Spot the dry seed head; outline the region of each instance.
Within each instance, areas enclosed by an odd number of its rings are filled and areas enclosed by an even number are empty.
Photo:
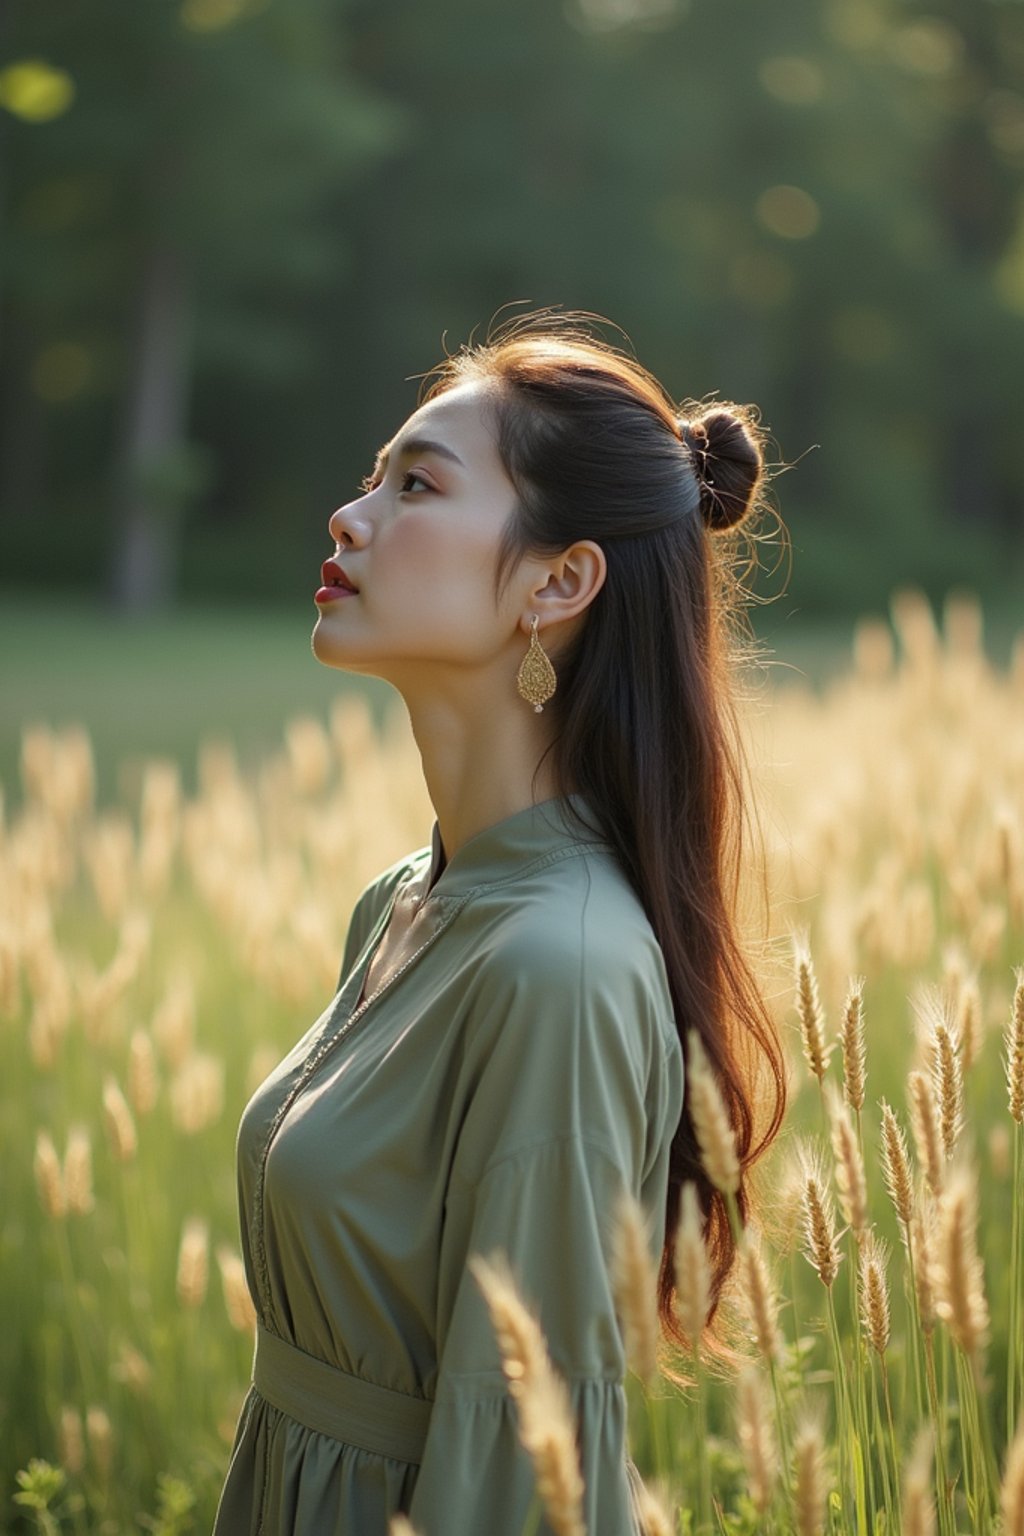
[[[95,1405],[88,1407],[86,1414],[86,1432],[93,1463],[101,1479],[105,1481],[110,1475],[113,1455],[114,1435],[109,1416],[104,1408]]]
[[[1019,1124],[1024,1123],[1024,966],[1015,970],[1015,989],[1011,1013],[1005,1036],[1006,1052],[1006,1074],[1010,1115]]]
[[[981,998],[977,979],[973,975],[963,980],[955,1010],[955,1037],[960,1041],[962,1068],[965,1073],[969,1071],[977,1059],[982,1045],[983,1029]]]
[[[497,1340],[510,1393],[516,1399],[521,1440],[533,1462],[537,1490],[555,1536],[585,1536],[582,1511],[583,1489],[576,1444],[576,1431],[566,1386],[553,1370],[541,1329],[520,1298],[505,1261],[498,1259],[487,1260],[474,1254],[468,1264],[483,1294]]]
[[[898,1217],[905,1229],[909,1226],[913,1209],[913,1190],[911,1168],[904,1133],[890,1105],[883,1099],[881,1105],[881,1160],[885,1184]]]
[[[903,1512],[902,1536],[935,1536],[935,1511],[932,1490],[932,1463],[933,1443],[931,1429],[926,1426],[920,1430],[915,1440],[904,1478],[902,1506]]]
[[[58,1459],[63,1470],[71,1476],[76,1476],[83,1471],[85,1464],[85,1449],[82,1419],[78,1410],[69,1404],[61,1407],[58,1444],[59,1446]]]
[[[825,1041],[824,1020],[813,962],[806,934],[793,934],[793,944],[796,993],[796,1006],[799,1018],[804,1054],[811,1072],[820,1081],[824,1078],[832,1046]]]
[[[205,1298],[208,1280],[209,1239],[207,1223],[200,1218],[190,1217],[184,1224],[179,1249],[176,1283],[177,1294],[181,1305],[187,1309],[195,1309],[201,1306]]]
[[[737,1430],[751,1499],[759,1514],[763,1515],[771,1502],[778,1471],[778,1461],[764,1385],[759,1373],[751,1366],[741,1372],[737,1386]]]
[[[610,1270],[617,1311],[622,1325],[627,1360],[640,1379],[646,1382],[652,1380],[658,1369],[657,1351],[659,1335],[657,1308],[658,1275],[648,1240],[647,1225],[642,1208],[629,1192],[624,1190],[616,1210],[612,1233]]]
[[[562,1383],[552,1378],[542,1384],[532,1385],[520,1400],[520,1439],[532,1459],[537,1490],[554,1536],[586,1536],[583,1514],[584,1486],[580,1470],[575,1428],[567,1391]]]
[[[962,1125],[963,1095],[962,1072],[958,1048],[946,1021],[937,1021],[935,1033],[935,1064],[936,1094],[940,1108],[940,1130],[944,1152],[947,1159],[952,1156]]]
[[[1000,1510],[1002,1515],[1004,1536],[1024,1536],[1024,1419],[1018,1423],[1016,1433],[1008,1451],[1005,1472],[1000,1491]]]
[[[117,1357],[111,1365],[111,1374],[114,1379],[122,1383],[136,1396],[144,1396],[148,1391],[152,1378],[152,1368],[144,1356],[129,1343],[122,1341],[118,1349]]]
[[[115,1156],[121,1162],[129,1161],[135,1156],[137,1149],[137,1139],[134,1121],[131,1111],[116,1081],[112,1076],[108,1076],[103,1087],[103,1109],[108,1138]]]
[[[93,1210],[95,1204],[93,1192],[91,1140],[87,1127],[76,1125],[70,1129],[67,1142],[64,1161],[64,1184],[68,1211],[75,1214],[87,1214]]]
[[[844,1074],[843,1084],[846,1101],[850,1108],[858,1112],[863,1108],[865,1093],[866,1071],[866,1048],[863,1010],[864,976],[856,976],[851,978],[845,1003],[841,1033],[841,1044]]]
[[[826,1484],[823,1437],[820,1426],[813,1419],[806,1419],[797,1426],[794,1436],[794,1509],[798,1536],[821,1536],[824,1523]]]
[[[521,1395],[524,1383],[530,1379],[540,1379],[548,1367],[547,1348],[539,1325],[520,1297],[506,1262],[496,1256],[489,1261],[480,1256],[472,1256],[469,1262],[469,1267],[483,1294],[497,1340],[503,1368],[513,1397]]]
[[[185,1135],[194,1135],[216,1122],[222,1113],[224,1100],[224,1066],[220,1059],[208,1053],[195,1051],[183,1062],[172,1078],[169,1091],[172,1115],[176,1128]]]
[[[862,1318],[865,1334],[876,1353],[882,1356],[888,1346],[890,1334],[889,1300],[885,1273],[888,1256],[886,1245],[872,1233],[865,1240],[861,1253],[861,1296]]]
[[[921,1330],[927,1337],[934,1332],[936,1320],[936,1304],[934,1278],[935,1257],[933,1240],[937,1218],[929,1197],[922,1190],[921,1197],[915,1204],[910,1228],[911,1248],[914,1264],[914,1283]]]
[[[746,1308],[760,1354],[768,1362],[779,1361],[781,1354],[781,1339],[778,1323],[778,1300],[763,1253],[751,1230],[747,1228],[743,1235],[739,1248],[741,1286]]]
[[[41,1130],[37,1134],[34,1162],[35,1179],[43,1208],[50,1217],[58,1220],[64,1218],[67,1208],[60,1161],[52,1140],[48,1133]]]
[[[859,1144],[849,1111],[835,1085],[830,1083],[826,1090],[833,1151],[835,1158],[835,1176],[842,1212],[858,1243],[862,1241],[868,1225],[868,1211],[866,1177]]]
[[[834,1283],[841,1258],[836,1238],[834,1214],[830,1194],[816,1158],[806,1154],[803,1178],[804,1229],[804,1244],[805,1254],[827,1289]]]
[[[136,1029],[131,1036],[129,1047],[128,1086],[128,1095],[135,1113],[141,1117],[148,1115],[155,1106],[158,1094],[158,1080],[155,1050],[150,1036],[144,1029]]]
[[[713,1186],[724,1194],[736,1194],[740,1185],[740,1167],[736,1149],[735,1135],[721,1093],[700,1039],[695,1030],[689,1034],[688,1057],[689,1109],[704,1169]]]
[[[636,1491],[636,1503],[642,1536],[676,1536],[676,1523],[662,1494],[641,1481]]]
[[[944,1166],[938,1113],[931,1081],[927,1074],[915,1069],[907,1077],[912,1124],[919,1162],[932,1195],[937,1198],[941,1193],[944,1180]]]
[[[184,973],[179,973],[169,986],[154,1014],[152,1025],[152,1034],[168,1065],[173,1069],[181,1067],[192,1050],[195,1028],[195,1014],[196,1010],[194,986],[190,978]]]
[[[235,1252],[224,1244],[217,1248],[217,1261],[220,1272],[225,1306],[230,1324],[237,1332],[254,1333],[256,1328],[256,1312],[247,1283],[243,1262]]]
[[[975,1366],[980,1366],[980,1358],[988,1339],[989,1317],[983,1282],[983,1270],[976,1239],[977,1215],[975,1182],[965,1167],[954,1170],[940,1203],[936,1250],[937,1310],[957,1345]]]
[[[674,1249],[675,1284],[676,1288],[675,1307],[680,1326],[696,1352],[709,1313],[711,1296],[711,1276],[695,1185],[688,1181],[681,1186],[680,1209]]]

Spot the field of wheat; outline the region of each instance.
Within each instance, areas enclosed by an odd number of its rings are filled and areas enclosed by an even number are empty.
[[[632,1453],[647,1482],[647,1532],[1024,1533],[1024,644],[1022,635],[1004,672],[986,661],[977,605],[952,600],[937,623],[922,597],[900,593],[890,622],[861,625],[847,671],[820,693],[791,682],[755,690],[746,707],[760,811],[772,930],[756,961],[789,1055],[791,1104],[785,1129],[762,1168],[758,1222],[744,1234],[726,1315],[740,1362],[726,1371],[697,1345],[674,1386],[657,1371],[643,1233],[624,1209],[614,1261],[629,1351]],[[276,756],[243,774],[228,743],[203,746],[195,795],[185,795],[179,764],[151,761],[116,806],[97,807],[88,730],[25,726],[19,783],[4,786],[0,809],[0,1036],[3,1197],[0,1213],[0,1530],[179,1533],[208,1531],[250,1365],[253,1318],[239,1259],[233,1159],[236,1120],[250,1091],[333,992],[348,913],[365,881],[427,836],[431,815],[404,723],[377,735],[363,704],[342,696],[328,720],[294,719]],[[495,1315],[546,1517],[554,1531],[581,1536],[572,1436],[533,1321],[501,1273],[482,1265],[478,1277]],[[732,1149],[711,1078],[693,1051],[690,1087],[707,1166],[725,1191],[733,1183]],[[700,1221],[686,1199],[677,1253],[681,1316],[690,1337],[699,1338],[707,1290]]]

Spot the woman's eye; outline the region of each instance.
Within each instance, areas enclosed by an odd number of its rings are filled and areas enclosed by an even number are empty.
[[[422,477],[414,472],[407,472],[403,477],[401,484],[401,489],[403,492],[411,490],[411,482],[417,482],[423,487],[428,490],[433,490],[433,487]]]

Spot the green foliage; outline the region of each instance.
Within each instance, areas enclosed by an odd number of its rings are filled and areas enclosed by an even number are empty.
[[[2,299],[7,321],[0,507],[13,530],[0,541],[8,581],[43,573],[48,541],[16,531],[46,507],[78,541],[101,541],[107,566],[117,553],[124,511],[110,486],[144,383],[133,337],[139,333],[168,397],[167,452],[209,451],[213,468],[180,530],[184,590],[217,588],[239,544],[282,535],[310,567],[324,550],[324,523],[414,401],[408,381],[506,307],[527,300],[593,309],[622,324],[643,360],[680,396],[720,395],[759,402],[785,462],[801,461],[777,491],[796,548],[792,594],[804,611],[855,613],[910,576],[934,594],[958,578],[993,596],[1024,578],[1017,371],[1024,326],[1024,230],[1018,189],[1024,162],[1024,7],[992,0],[947,0],[930,8],[903,0],[607,0],[441,1],[426,8],[412,0],[164,0],[144,6],[12,0],[0,60],[0,124],[9,163]],[[138,332],[158,253],[172,251],[179,277],[163,324]],[[269,560],[265,589],[288,594]]]

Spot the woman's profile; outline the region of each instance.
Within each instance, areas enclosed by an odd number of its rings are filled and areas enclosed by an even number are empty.
[[[695,1029],[719,1080],[745,1169],[778,1129],[784,1093],[779,1046],[736,937],[734,863],[743,789],[729,697],[730,534],[758,503],[764,463],[755,419],[734,406],[681,414],[651,375],[579,320],[542,314],[514,323],[435,369],[421,404],[381,452],[360,496],[333,513],[312,650],[323,664],[388,680],[407,705],[436,819],[430,845],[385,870],[361,895],[350,924],[336,996],[246,1106],[237,1142],[243,1249],[258,1320],[257,1356],[217,1517],[216,1536],[382,1536],[398,1511],[424,1536],[519,1536],[530,1513],[534,1482],[471,1257],[504,1254],[571,1391],[590,1536],[620,1536],[636,1528],[626,1444],[623,1346],[608,1273],[608,1231],[623,1189],[643,1205],[660,1260],[659,1311],[672,1338],[672,1244],[683,1183],[697,1184],[718,1291],[733,1257],[727,1211],[701,1169],[684,1093],[686,1038]]]

